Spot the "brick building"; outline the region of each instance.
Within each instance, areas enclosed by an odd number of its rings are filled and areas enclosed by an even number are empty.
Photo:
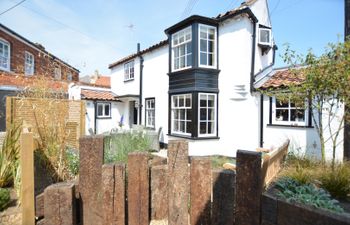
[[[38,77],[46,79],[40,79],[45,82],[45,86],[53,90],[68,91],[68,82],[79,82],[79,70],[70,65],[47,51],[45,49],[42,45],[34,43],[23,37],[0,23],[0,132],[6,130],[6,97],[17,95],[18,92],[29,86],[33,85]]]

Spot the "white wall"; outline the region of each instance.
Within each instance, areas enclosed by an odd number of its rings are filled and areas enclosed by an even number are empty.
[[[124,64],[122,64],[112,68],[110,78],[111,76],[111,90],[119,96],[124,95],[138,95],[139,93],[139,89],[140,79],[139,75],[140,71],[140,62],[138,57],[137,56],[134,60],[134,80],[126,81],[124,81]]]

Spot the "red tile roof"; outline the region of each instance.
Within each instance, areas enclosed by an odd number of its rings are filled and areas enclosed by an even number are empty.
[[[63,91],[67,92],[68,88],[68,83],[63,81],[56,81],[51,78],[45,78],[41,76],[40,77],[36,76],[26,76],[12,73],[12,74],[5,73],[0,71],[0,86],[4,86],[15,87],[21,89],[29,87],[37,87],[39,88],[44,86],[51,89],[55,91]]]
[[[81,97],[82,99],[91,100],[102,100],[113,101],[117,101],[117,97],[113,92],[109,91],[94,90],[82,89],[81,92]]]
[[[109,88],[111,87],[111,83],[110,78],[109,76],[99,76],[95,82],[93,77],[84,77],[84,80],[82,79],[81,78],[79,83],[76,84],[87,85],[85,86],[102,87]]]
[[[287,69],[276,70],[272,71],[272,76],[264,83],[260,89],[274,89],[287,87],[291,85],[297,85],[303,82],[305,79],[301,69],[295,69],[291,70],[290,68],[285,68]]]

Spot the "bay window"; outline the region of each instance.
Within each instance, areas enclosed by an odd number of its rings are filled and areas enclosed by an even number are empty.
[[[172,35],[172,51],[173,59],[172,66],[174,71],[178,70],[192,67],[192,30],[191,26],[188,27]]]
[[[9,71],[10,69],[10,45],[9,43],[5,41],[0,39],[0,69],[1,69]]]
[[[172,133],[185,135],[189,136],[191,135],[192,115],[192,98],[191,94],[183,94],[181,95],[173,95],[171,101],[171,113]]]
[[[216,53],[215,55],[216,49],[216,28],[211,26],[203,25],[199,25],[199,62],[200,66],[207,67],[215,67],[216,61],[215,63],[216,57]]]

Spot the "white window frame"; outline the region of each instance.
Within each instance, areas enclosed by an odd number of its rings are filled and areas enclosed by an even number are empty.
[[[193,41],[192,32],[192,26],[189,26],[173,34],[172,35],[172,71],[180,71],[185,69],[192,68],[193,64],[192,55],[193,57],[193,50],[192,48],[191,53],[187,53],[187,45],[189,42],[192,46],[192,39]],[[181,48],[179,47],[183,45],[185,46],[185,51],[184,55],[178,56],[180,57],[175,58],[175,49],[177,48]],[[190,56],[192,61],[190,66],[187,66],[187,57]],[[180,58],[183,57],[184,57],[184,67],[180,67]],[[175,60],[176,60],[179,59],[179,68],[175,68]],[[188,34],[190,35],[189,39],[186,39]],[[180,43],[181,38],[183,38],[183,41]]]
[[[188,131],[187,126],[187,122],[189,122],[193,123],[192,119],[187,117],[187,110],[192,110],[192,114],[193,113],[192,94],[188,93],[184,94],[174,95],[171,96],[171,133],[185,136],[189,136],[193,135],[189,132],[187,132],[185,131]],[[175,110],[185,110],[185,117],[183,120],[179,118],[178,117],[177,121],[174,120]],[[180,123],[183,122],[184,122],[184,126],[185,132],[184,132],[178,131],[181,129],[177,130],[174,130],[174,125],[176,121],[178,124],[178,128],[180,128]],[[190,98],[190,105],[188,106],[186,106],[186,98]],[[180,98],[183,98],[184,102],[184,106],[180,106]],[[177,101],[177,107],[175,107],[174,101],[175,97]]]
[[[9,42],[5,40],[0,38],[0,42],[2,45],[7,46],[8,52],[7,56],[5,56],[5,53],[1,54],[0,57],[1,60],[5,60],[6,58],[7,62],[6,67],[2,66],[2,63],[0,63],[0,68],[1,70],[10,71],[11,59],[11,47]],[[4,49],[3,50],[4,52]]]
[[[216,68],[217,66],[217,29],[215,26],[211,26],[202,24],[199,24],[198,35],[198,61],[199,67],[210,68]],[[214,29],[214,37],[213,42],[214,40],[213,53],[213,59],[214,61],[212,66],[210,65],[208,65],[209,59],[209,35],[207,31],[207,36],[205,40],[206,40],[207,44],[207,51],[203,52],[205,51],[202,52],[200,48],[201,39],[202,39],[200,35],[201,33],[201,29],[202,27],[208,29]],[[207,64],[201,64],[201,53],[205,53],[207,58]]]
[[[198,125],[197,123],[198,129],[198,137],[212,137],[217,136],[217,94],[215,93],[199,93],[198,96]],[[213,133],[209,133],[201,134],[200,131],[200,123],[205,121],[207,127],[209,122],[211,122],[214,124],[213,127]],[[206,96],[206,100],[208,103],[208,96],[214,96],[214,106],[212,107],[208,107],[208,105],[203,107],[200,104],[200,100],[202,95]],[[200,113],[201,109],[206,109],[207,115],[205,120],[201,120],[200,115]],[[214,113],[213,120],[208,120],[208,109],[214,109]],[[207,132],[208,131],[208,127],[207,128]]]
[[[111,103],[109,102],[98,102],[96,105],[96,117],[99,118],[111,118]],[[102,115],[97,114],[100,112],[98,110],[99,106],[102,106]],[[108,114],[106,114],[105,107],[107,105],[109,105],[109,110]]]
[[[25,67],[24,71],[25,75],[31,76],[34,75],[35,61],[34,55],[27,51],[25,51],[25,62],[24,69]],[[30,61],[32,62],[29,62]]]
[[[309,109],[307,107],[299,108],[300,109],[304,110],[304,121],[291,121],[291,110],[295,109],[299,109],[297,108],[299,107],[291,107],[291,102],[289,98],[288,103],[288,107],[276,107],[276,101],[277,101],[276,97],[273,97],[272,100],[272,124],[280,125],[299,126],[307,126],[308,122],[308,111]],[[279,109],[284,109],[288,110],[288,121],[286,121],[280,120],[276,118],[278,108]],[[305,104],[307,104],[306,102]]]
[[[154,129],[155,127],[155,98],[149,98],[145,100],[145,106],[146,104],[145,111],[145,115],[146,113],[145,120],[145,124],[147,128],[151,128]],[[148,123],[149,120],[151,120],[151,123]],[[152,108],[152,104],[153,102],[153,106]]]
[[[130,61],[124,64],[124,81],[129,81],[134,80],[135,74],[135,68],[134,66],[135,64],[133,59],[132,61]]]
[[[259,31],[259,36],[258,43],[264,45],[268,45],[270,46],[272,42],[272,40],[271,33],[272,35],[271,29],[267,28],[261,28],[260,26]],[[265,42],[261,41],[261,31],[268,31],[269,33],[269,42]]]
[[[61,67],[60,66],[56,66],[54,69],[54,79],[57,80],[61,80],[62,78],[62,74]]]

